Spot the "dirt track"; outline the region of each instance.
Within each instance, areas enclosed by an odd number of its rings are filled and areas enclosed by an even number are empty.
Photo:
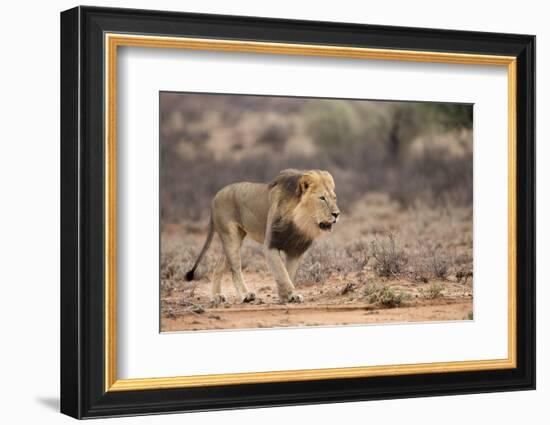
[[[221,306],[212,306],[209,295],[210,285],[206,280],[197,282],[195,288],[188,286],[175,290],[163,299],[163,309],[162,332],[200,330],[265,328],[280,327],[342,325],[378,323],[459,320],[467,320],[472,318],[472,284],[447,281],[436,282],[442,290],[436,298],[430,299],[426,294],[429,284],[397,279],[385,282],[393,289],[406,295],[406,298],[399,307],[389,308],[365,301],[363,286],[354,283],[353,277],[346,280],[332,279],[322,284],[302,285],[298,290],[305,296],[305,302],[301,304],[280,304],[277,297],[275,285],[269,275],[257,273],[248,277],[249,286],[254,289],[258,297],[256,301],[248,304],[239,303],[231,283],[225,280],[223,288],[229,302]]]

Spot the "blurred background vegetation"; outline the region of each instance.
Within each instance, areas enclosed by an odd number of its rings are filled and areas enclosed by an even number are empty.
[[[225,185],[239,181],[269,182],[280,170],[287,168],[321,168],[330,171],[335,178],[340,207],[344,212],[367,193],[376,192],[384,193],[404,207],[419,201],[434,206],[445,204],[471,206],[473,177],[472,132],[473,110],[471,105],[438,103],[320,99],[238,95],[194,94],[162,92],[160,96],[161,196],[161,220],[163,225],[185,221],[204,220],[209,214],[208,207],[212,196]]]

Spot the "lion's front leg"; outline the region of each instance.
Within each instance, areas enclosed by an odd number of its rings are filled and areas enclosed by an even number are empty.
[[[266,247],[265,250],[266,259],[276,281],[278,289],[279,299],[283,302],[303,302],[303,296],[295,292],[295,288],[291,280],[282,258],[279,250]]]
[[[289,275],[289,273],[284,263],[279,247],[274,243],[272,243],[273,229],[274,218],[275,218],[278,204],[276,201],[269,210],[266,225],[266,236],[264,242],[264,251],[267,263],[277,283],[279,298],[281,303],[290,302],[303,302],[303,296],[299,294],[295,293],[295,288]]]
[[[301,256],[296,256],[286,255],[286,268],[288,272],[290,280],[294,287],[294,282],[296,282],[296,273],[300,262]],[[303,297],[300,293],[293,292],[290,302],[303,302]]]
[[[296,282],[296,275],[298,267],[300,262],[301,256],[295,256],[287,255],[286,258],[286,266],[290,279],[292,283]]]

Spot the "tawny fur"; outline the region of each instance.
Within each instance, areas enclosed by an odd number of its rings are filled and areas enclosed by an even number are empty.
[[[283,171],[268,184],[244,182],[229,185],[220,190],[213,199],[211,205],[211,216],[207,239],[193,267],[186,275],[188,280],[192,280],[196,269],[209,247],[215,232],[219,235],[224,252],[220,258],[214,271],[212,289],[212,295],[214,303],[224,302],[225,298],[221,292],[221,280],[225,271],[229,270],[232,274],[233,282],[243,302],[255,300],[255,294],[249,290],[244,281],[241,268],[240,249],[243,239],[247,236],[263,245],[266,259],[277,283],[280,302],[302,302],[304,297],[295,292],[294,281],[297,268],[301,257],[315,239],[324,232],[331,231],[339,216],[339,211],[336,201],[334,180],[328,171],[321,170],[310,170],[304,171],[288,169]]]

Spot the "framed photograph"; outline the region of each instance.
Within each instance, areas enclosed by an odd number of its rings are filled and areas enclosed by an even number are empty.
[[[80,418],[535,389],[535,243],[534,36],[121,9],[78,7],[61,13],[61,261],[61,412]]]

